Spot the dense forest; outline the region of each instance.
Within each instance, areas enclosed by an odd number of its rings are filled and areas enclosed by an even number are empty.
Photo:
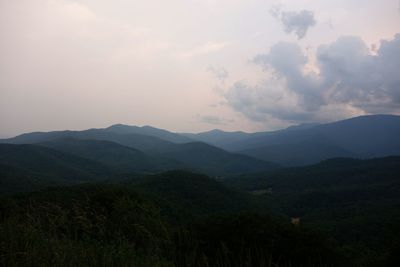
[[[333,242],[308,229],[260,214],[238,211],[245,209],[252,202],[231,204],[228,208],[239,212],[217,215],[211,201],[220,201],[218,193],[208,195],[208,199],[185,199],[178,190],[165,199],[169,204],[158,205],[159,200],[141,194],[134,187],[110,185],[84,185],[69,187],[53,188],[40,192],[20,195],[10,198],[1,198],[1,265],[6,266],[237,266],[338,266],[347,263],[346,254]],[[179,199],[189,203],[176,209],[173,203]],[[189,208],[189,204],[203,208],[202,214],[197,214],[197,210]],[[188,173],[179,173],[189,179],[192,175]],[[181,216],[179,224],[175,217],[168,214]],[[188,214],[197,220],[185,218]],[[230,205],[228,200],[225,205]]]
[[[380,198],[378,190],[371,188],[364,200],[354,196],[342,199],[345,194],[349,195],[348,188],[332,189],[325,197],[317,191],[305,193],[296,185],[299,193],[289,195],[252,190],[253,194],[238,189],[231,185],[226,186],[208,176],[180,171],[172,171],[155,175],[124,175],[105,182],[63,187],[54,187],[35,192],[2,197],[0,210],[1,264],[5,266],[192,266],[392,266],[398,254],[399,226],[399,194]],[[295,216],[301,217],[300,223],[291,223],[290,219]],[[369,173],[363,168],[359,168],[359,175]],[[290,170],[281,170],[281,175],[290,175]],[[394,166],[391,158],[378,162],[387,161]],[[387,171],[388,182],[393,173]]]
[[[272,145],[287,136],[300,143],[315,136],[311,129],[321,135],[326,127],[337,131],[340,124],[291,128],[273,133],[228,133],[217,131],[195,135],[173,133],[154,128],[117,125],[104,129],[25,134],[14,138],[1,140],[0,151],[0,266],[214,266],[219,267],[265,266],[269,267],[326,266],[392,267],[398,265],[400,250],[400,156],[390,156],[393,150],[387,150],[382,157],[332,158],[311,165],[276,163],[221,148],[231,142],[250,146],[262,142]],[[365,153],[383,153],[383,140],[373,143],[375,136],[369,135],[358,142],[357,146],[347,145],[359,154],[365,144]],[[397,124],[389,132],[387,141],[393,142]],[[315,161],[325,156],[318,152],[312,156]],[[398,118],[385,117],[384,124]],[[210,140],[204,143],[193,138]],[[368,125],[362,117],[361,125]],[[345,144],[343,136],[337,139]],[[211,144],[220,141],[219,147]]]

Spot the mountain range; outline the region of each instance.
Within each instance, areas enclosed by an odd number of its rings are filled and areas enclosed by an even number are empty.
[[[260,171],[279,166],[297,166],[313,164],[323,160],[339,157],[345,157],[365,159],[395,155],[400,155],[400,116],[390,115],[368,115],[325,124],[305,124],[293,126],[277,131],[249,133],[241,132],[226,132],[219,130],[214,130],[195,134],[191,133],[176,133],[148,126],[141,127],[118,124],[102,129],[92,129],[81,131],[60,131],[27,133],[12,138],[0,140],[0,143],[17,144],[30,144],[41,145],[65,152],[106,163],[120,167],[126,163],[125,170],[148,171],[184,168],[202,171],[208,174],[221,175]],[[103,142],[92,143],[96,140]]]
[[[76,242],[71,255],[78,251],[89,252],[95,245],[95,254],[115,259],[115,244],[121,244],[116,253],[127,251],[125,245],[128,237],[129,248],[140,248],[166,238],[161,246],[169,251],[159,252],[159,259],[178,261],[177,265],[159,265],[147,262],[143,266],[207,266],[204,262],[188,265],[188,260],[194,259],[199,247],[205,246],[201,253],[217,263],[222,254],[233,263],[243,261],[249,247],[254,254],[248,259],[264,261],[259,252],[270,252],[275,266],[307,266],[312,259],[318,267],[324,258],[329,266],[374,266],[394,266],[392,257],[398,255],[399,226],[400,184],[400,116],[376,115],[358,117],[333,123],[296,125],[279,131],[251,133],[215,130],[196,134],[176,133],[148,126],[140,127],[117,124],[103,129],[27,133],[12,138],[0,140],[0,228],[3,244],[0,249],[6,266],[21,259],[30,260],[33,256],[21,257],[16,253],[23,252],[52,263],[55,258],[60,262],[68,258],[63,252],[70,252],[72,242]],[[287,264],[279,265],[282,258],[291,259]],[[187,224],[189,228],[180,230],[176,228]],[[128,251],[123,258],[136,254]],[[56,254],[45,254],[54,248]],[[27,260],[16,266],[27,266]],[[44,244],[50,244],[47,250],[42,249]],[[30,249],[24,244],[36,244]],[[293,218],[297,224],[289,224]],[[175,254],[170,255],[172,245]],[[246,266],[240,263],[230,266]],[[151,256],[156,250],[149,250]],[[321,246],[326,254],[321,254]],[[333,260],[341,260],[332,265]]]
[[[24,180],[30,181],[21,184],[29,184],[33,188],[39,187],[44,184],[67,184],[92,181],[93,176],[98,180],[106,179],[116,174],[125,173],[142,173],[147,174],[176,169],[190,170],[214,176],[223,176],[262,171],[278,167],[277,165],[248,156],[229,152],[208,144],[191,140],[181,135],[150,127],[140,127],[120,125],[116,125],[103,129],[92,129],[81,131],[69,131],[39,132],[23,134],[13,138],[0,140],[0,162],[2,175],[0,179],[3,184],[3,191],[24,191],[25,186],[20,188],[12,182]]]
[[[363,158],[363,159],[388,156],[393,155],[400,155],[400,116],[390,115],[367,115],[325,124],[309,124],[294,126],[281,130],[270,132],[244,133],[245,132],[226,132],[215,130],[208,132],[196,134],[184,134],[188,137],[215,145],[226,150],[247,155],[267,161],[273,162],[288,166],[294,166],[312,164],[330,158],[342,157]]]
[[[323,160],[340,157],[364,159],[396,155],[400,155],[400,116],[388,115],[374,115],[372,116],[363,116],[327,124],[310,124],[294,126],[279,131],[250,133],[240,132],[227,132],[216,130],[195,134],[176,133],[148,126],[141,127],[118,124],[102,129],[90,129],[82,131],[60,131],[27,133],[12,138],[0,140],[0,159],[3,188],[14,188],[18,191],[18,185],[12,183],[18,175],[20,180],[27,180],[32,187],[48,184],[67,184],[106,179],[118,174],[129,173],[149,174],[178,169],[197,172],[220,178],[244,174],[263,172],[289,166],[299,166],[317,163]]]

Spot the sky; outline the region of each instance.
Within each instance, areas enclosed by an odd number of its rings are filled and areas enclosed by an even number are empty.
[[[133,125],[149,125],[178,132],[198,132],[217,128],[229,131],[241,130],[249,132],[274,130],[297,124],[315,122],[323,123],[368,114],[400,114],[400,2],[396,0],[292,0],[270,1],[264,0],[74,0],[0,0],[0,137],[7,137],[26,132],[70,129],[75,130],[104,127],[118,123]]]

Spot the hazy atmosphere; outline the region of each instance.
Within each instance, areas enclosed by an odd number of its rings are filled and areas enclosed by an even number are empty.
[[[255,131],[279,129],[294,124],[314,122],[328,122],[366,114],[400,114],[400,4],[398,0],[278,1],[254,0],[172,0],[168,1],[86,0],[0,0],[0,137],[7,137],[25,132],[102,127],[117,123],[136,125],[150,125],[180,132],[197,132],[212,129]]]
[[[67,0],[0,0],[0,266],[15,267],[128,266],[145,267],[400,267],[400,0]]]

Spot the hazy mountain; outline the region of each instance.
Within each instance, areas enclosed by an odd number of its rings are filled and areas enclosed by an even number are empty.
[[[137,134],[137,136],[145,136],[152,137],[163,140],[174,143],[185,143],[193,141],[189,138],[179,134],[149,126],[140,127],[120,124],[116,124],[106,128],[91,129],[80,131],[71,131],[67,130],[63,131],[39,132],[25,133],[12,138],[4,139],[0,139],[0,142],[5,143],[16,143],[20,144],[27,143],[35,143],[47,141],[55,139],[65,138],[67,137],[85,139],[94,139],[107,140],[116,136]]]
[[[185,143],[193,141],[193,140],[189,138],[179,134],[170,132],[166,130],[153,127],[149,126],[137,127],[139,126],[131,126],[120,124],[116,124],[106,128],[107,131],[111,131],[120,134],[132,134],[132,133],[145,135],[150,136],[157,137],[161,139],[175,143]]]
[[[367,158],[400,155],[400,116],[388,115],[372,115],[370,116],[363,116],[327,124],[304,124],[273,132],[246,133],[242,132],[225,132],[217,130],[196,134],[177,134],[147,126],[143,127],[120,125],[114,125],[105,129],[91,129],[83,131],[60,131],[44,133],[28,133],[13,138],[0,140],[1,142],[18,144],[27,143],[38,143],[67,138],[101,140],[109,141],[133,148],[157,157],[162,156],[185,163],[188,167],[198,170],[208,170],[210,174],[246,172],[261,170],[264,163],[251,160],[247,157],[239,159],[239,155],[227,158],[228,152],[198,143],[188,141],[198,140],[231,152],[242,154],[265,161],[274,162],[289,166],[312,164],[326,159],[339,157]]]
[[[61,131],[42,133],[35,133],[25,134],[9,139],[3,140],[4,142],[13,143],[26,143],[43,144],[67,152],[90,159],[98,160],[104,163],[107,162],[113,166],[126,167],[131,164],[132,170],[151,171],[152,172],[174,168],[178,168],[195,170],[212,175],[221,175],[234,174],[246,172],[255,172],[269,169],[276,166],[248,156],[240,155],[231,153],[204,143],[196,142],[178,144],[161,139],[157,137],[133,133],[124,133],[126,129],[131,129],[130,127],[118,126],[119,132],[106,129],[93,129],[82,131]],[[115,143],[120,145],[118,147],[109,143],[100,142],[94,143],[87,140],[107,141]],[[85,140],[85,142],[79,142],[76,140]],[[139,168],[139,162],[144,166]],[[120,146],[124,146],[132,149],[123,148]],[[60,139],[65,141],[60,143]],[[75,138],[74,142],[70,141]],[[65,142],[70,139],[69,143]]]
[[[400,155],[400,120],[400,116],[388,115],[372,115],[370,116],[363,116],[327,124],[315,125],[308,127],[293,128],[272,132],[268,132],[254,136],[232,143],[224,145],[225,149],[245,154],[262,159],[290,165],[301,165],[315,163],[325,159],[339,157],[350,157],[365,158],[380,157],[392,155]]]
[[[255,172],[276,168],[278,167],[278,165],[243,155],[228,152],[222,149],[200,142],[193,142],[189,143],[176,145],[160,154],[161,155],[166,158],[174,159],[183,163],[195,170],[204,172],[208,174],[219,175],[233,174]]]
[[[221,130],[215,129],[210,131],[199,133],[193,134],[195,133],[184,133],[180,134],[183,135],[192,139],[214,145],[223,148],[225,145],[233,143],[244,139],[248,137],[254,135],[252,134],[238,131],[236,132],[226,132]]]
[[[258,132],[254,133],[234,132],[226,132],[218,130],[214,130],[202,133],[189,135],[192,139],[197,139],[224,149],[230,151],[251,156],[266,161],[274,162],[285,165],[303,165],[315,163],[325,159],[337,157],[358,157],[355,153],[350,152],[339,146],[334,144],[323,135],[319,133],[306,131],[318,125],[319,124],[303,124],[301,125],[288,127],[288,128],[273,132]]]
[[[0,140],[4,143],[21,144],[33,144],[38,143],[69,138],[90,140],[88,139],[111,141],[123,145],[138,149],[144,152],[155,152],[166,149],[170,146],[174,146],[174,143],[152,136],[132,133],[128,134],[121,134],[105,129],[88,129],[90,130],[78,131],[64,131],[42,132],[26,133],[12,138]]]
[[[334,143],[346,149],[363,157],[381,157],[391,155],[400,155],[400,116],[390,115],[372,115],[370,116],[364,116],[322,125],[310,129],[310,131],[315,131],[324,135]]]
[[[0,180],[2,192],[19,191],[28,191],[37,189],[42,186],[78,183],[92,181],[98,181],[106,178],[113,173],[113,170],[97,162],[87,159],[60,152],[49,148],[33,145],[22,145],[0,144]]]
[[[305,123],[303,124],[295,125],[287,127],[288,128],[282,129],[285,131],[298,130],[302,130],[312,128],[321,124],[317,123]]]
[[[214,130],[198,133],[182,133],[180,134],[186,136],[194,140],[201,141],[206,143],[211,144],[224,149],[230,149],[236,143],[248,139],[263,136],[273,132],[262,132],[248,133],[240,131],[230,132],[223,131],[218,129],[212,129]],[[320,124],[316,123],[306,123],[308,124],[303,124],[291,126],[287,128],[278,131],[286,131],[306,129],[311,128]]]
[[[343,157],[354,158],[358,155],[345,150],[338,146],[334,145],[329,142],[321,142],[314,140],[308,140],[304,141],[300,141],[293,143],[272,145],[245,150],[241,151],[241,153],[267,161],[271,161],[279,163],[285,166],[296,166],[312,164],[324,160],[332,158]]]
[[[61,139],[40,143],[40,145],[52,148],[64,152],[85,158],[97,161],[122,171],[153,172],[171,169],[181,168],[185,167],[181,163],[160,157],[151,156],[139,150],[108,141],[94,140],[85,140],[68,138],[66,139]]]

